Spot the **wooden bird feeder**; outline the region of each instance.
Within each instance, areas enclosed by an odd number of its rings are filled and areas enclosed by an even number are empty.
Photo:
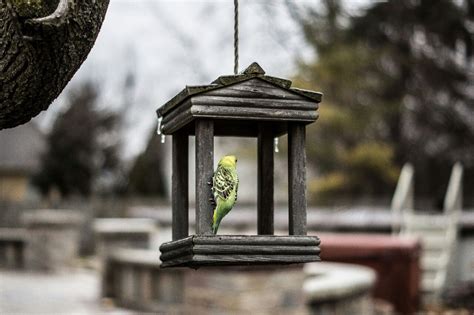
[[[160,246],[162,267],[188,267],[267,264],[286,264],[319,261],[319,239],[314,236],[306,236],[306,179],[305,126],[318,118],[317,108],[322,97],[321,93],[291,88],[291,81],[268,76],[257,63],[253,63],[241,74],[220,77],[209,85],[187,87],[156,111],[162,120],[161,133],[172,136],[172,241]],[[213,209],[211,189],[209,185],[214,172],[214,136],[258,137],[258,170],[257,235],[213,235],[211,228]],[[288,133],[289,235],[279,236],[274,235],[274,171],[273,138]],[[196,206],[195,235],[189,235],[188,170],[188,137],[195,135],[196,173]],[[245,185],[245,179],[241,179],[241,185]]]

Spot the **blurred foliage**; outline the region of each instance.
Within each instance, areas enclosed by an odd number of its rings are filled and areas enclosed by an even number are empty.
[[[97,90],[91,83],[85,83],[69,95],[70,106],[67,110],[58,116],[50,133],[47,138],[47,149],[42,158],[40,172],[34,176],[33,182],[45,196],[53,191],[59,191],[62,197],[77,196],[88,196],[92,193],[114,193],[121,190],[120,169],[118,127],[121,119],[116,113],[102,111],[97,109]]]
[[[161,143],[160,137],[154,130],[148,142],[147,148],[137,157],[133,166],[129,173],[127,193],[140,196],[153,196],[166,197],[166,185],[164,170],[164,149],[165,145]]]
[[[427,1],[393,0],[371,3],[354,15],[350,15],[339,0],[325,0],[318,6],[306,6],[287,1],[289,11],[300,24],[308,42],[315,50],[315,59],[309,62],[300,62],[299,70],[294,79],[294,85],[304,88],[323,91],[324,95],[320,110],[320,120],[308,129],[308,159],[319,172],[319,178],[309,182],[309,193],[320,202],[340,194],[392,194],[399,169],[404,162],[410,161],[416,165],[416,193],[438,197],[444,194],[450,170],[455,161],[461,161],[466,167],[466,176],[472,178],[474,167],[474,96],[468,89],[472,83],[471,68],[474,35],[469,27],[474,21],[474,1]],[[474,195],[471,183],[467,179],[465,196]]]

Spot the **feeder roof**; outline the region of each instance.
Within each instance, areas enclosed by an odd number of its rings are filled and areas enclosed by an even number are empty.
[[[220,76],[210,84],[206,85],[188,86],[157,110],[158,117],[163,118],[162,133],[171,134],[182,128],[187,127],[192,131],[189,125],[196,118],[206,118],[232,120],[301,121],[310,123],[316,120],[318,105],[322,98],[322,93],[290,87],[293,83],[286,79],[265,75],[265,71],[255,61],[240,74]]]

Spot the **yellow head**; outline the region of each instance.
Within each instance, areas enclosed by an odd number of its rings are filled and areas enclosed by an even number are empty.
[[[219,166],[221,166],[227,168],[234,168],[236,167],[237,159],[234,155],[226,155],[228,156],[224,156],[219,162]]]

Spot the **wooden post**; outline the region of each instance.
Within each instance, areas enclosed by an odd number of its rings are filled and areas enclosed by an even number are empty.
[[[258,172],[257,211],[258,215],[257,222],[257,229],[258,235],[274,235],[274,165],[273,142],[273,133],[270,125],[266,123],[259,123],[258,142]]]
[[[189,235],[189,216],[188,167],[188,135],[181,132],[178,132],[172,136],[172,212],[172,240],[176,240],[184,238]]]
[[[213,172],[214,138],[214,124],[212,120],[207,120],[199,119],[195,121],[196,171],[196,234],[200,235],[207,234],[212,234],[212,220],[213,212],[212,195],[210,183],[212,180]]]
[[[303,124],[295,123],[288,123],[288,175],[289,183],[288,187],[289,203],[289,235],[306,235],[306,162],[305,139],[305,127]]]

